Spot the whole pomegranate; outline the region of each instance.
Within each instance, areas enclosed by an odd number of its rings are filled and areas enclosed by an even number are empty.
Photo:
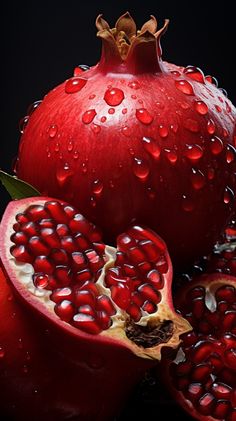
[[[87,217],[102,229],[106,242],[113,243],[117,235],[125,230],[132,223],[145,224],[157,231],[167,243],[176,269],[181,269],[201,255],[208,254],[235,206],[234,188],[235,184],[236,152],[235,121],[236,109],[227,98],[225,92],[217,88],[217,82],[213,77],[205,76],[200,69],[192,66],[180,67],[162,61],[161,56],[160,38],[167,29],[168,21],[157,32],[157,23],[154,15],[137,32],[135,23],[129,13],[125,13],[116,23],[112,30],[100,14],[97,19],[98,36],[102,39],[103,45],[101,60],[96,66],[87,69],[86,66],[76,67],[74,76],[51,91],[42,102],[35,103],[29,110],[28,115],[23,121],[18,163],[16,169],[18,177],[34,185],[42,193],[66,200],[73,204]]]

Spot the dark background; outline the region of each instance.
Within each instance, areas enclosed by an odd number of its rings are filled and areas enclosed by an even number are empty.
[[[1,101],[3,108],[2,112],[0,154],[0,168],[10,172],[12,161],[17,152],[19,137],[18,125],[19,119],[25,115],[28,105],[41,98],[52,88],[72,75],[73,69],[77,64],[96,64],[100,55],[100,42],[97,38],[94,22],[98,13],[103,13],[106,20],[113,24],[122,13],[129,10],[135,19],[139,27],[153,14],[163,23],[164,17],[171,20],[168,32],[162,40],[163,58],[176,64],[186,65],[190,64],[198,66],[207,74],[213,74],[219,81],[219,85],[227,90],[233,102],[236,95],[235,68],[233,64],[235,33],[234,13],[230,8],[230,2],[226,1],[219,3],[212,1],[174,1],[162,0],[153,2],[149,0],[136,1],[122,0],[75,1],[71,0],[59,2],[49,1],[21,1],[14,3],[9,1],[1,6],[1,26],[3,45],[1,56]],[[187,420],[179,409],[175,408],[171,400],[167,397],[159,405],[155,396],[160,394],[161,390],[147,384],[136,391],[121,419],[123,420],[132,418],[149,420],[154,419],[162,419],[172,413],[176,420]],[[0,186],[0,210],[5,208],[8,198],[3,188]],[[166,412],[161,418],[162,411]]]

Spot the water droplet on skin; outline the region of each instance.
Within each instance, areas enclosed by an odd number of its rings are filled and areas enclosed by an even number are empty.
[[[143,160],[138,158],[134,158],[133,167],[133,171],[134,173],[140,180],[145,181],[147,178],[149,174],[149,167],[147,163]]]
[[[193,203],[192,199],[191,199],[185,195],[183,195],[182,198],[182,207],[184,211],[189,212],[193,211],[194,207],[194,203]]]
[[[170,129],[175,133],[177,133],[178,129],[178,123],[176,122],[170,125]]]
[[[132,129],[130,127],[126,126],[124,126],[121,131],[122,131],[123,135],[127,136],[125,137],[130,137],[132,133]]]
[[[192,186],[193,184],[194,189],[199,190],[203,188],[205,184],[206,183],[204,174],[199,170],[197,169],[192,168],[191,180]]]
[[[148,125],[152,123],[153,121],[153,116],[151,116],[149,112],[144,108],[141,108],[136,110],[136,118],[142,123],[146,125]]]
[[[93,124],[92,127],[92,129],[95,134],[99,134],[101,130],[101,126],[97,125],[98,124]]]
[[[163,125],[159,125],[158,128],[158,132],[161,138],[163,138],[163,139],[167,137],[169,133],[168,127]]]
[[[210,139],[210,149],[213,154],[216,155],[220,154],[223,150],[224,146],[223,142],[219,137],[215,136]]]
[[[110,180],[109,181],[109,187],[113,189],[115,187],[114,182],[112,179]]]
[[[123,108],[125,109],[122,109],[122,114],[127,114],[127,108]]]
[[[201,115],[206,115],[208,112],[208,107],[206,103],[202,101],[194,101],[194,106],[196,111]]]
[[[96,207],[96,201],[94,197],[92,195],[90,198],[90,204],[93,208]]]
[[[227,145],[226,152],[226,162],[229,164],[235,161],[236,159],[236,149],[231,145]]]
[[[103,124],[107,119],[106,116],[102,116],[100,120]]]
[[[184,154],[188,159],[195,161],[199,160],[203,155],[203,150],[201,146],[197,145],[186,145],[186,148]]]
[[[138,103],[143,104],[143,100],[141,98],[140,100],[139,98]]]
[[[88,170],[86,163],[82,163],[82,173],[86,174]]]
[[[118,106],[124,99],[124,93],[121,89],[117,88],[112,88],[110,89],[109,89],[105,92],[104,99],[108,105],[113,106]]]
[[[131,88],[136,90],[140,88],[140,83],[137,81],[132,81],[128,83],[128,86]]]
[[[226,109],[227,113],[231,113],[232,110],[231,107],[228,102],[224,102],[226,103]]]
[[[215,172],[214,168],[209,168],[208,171],[207,176],[209,180],[213,180],[215,176]]]
[[[229,204],[233,201],[234,197],[234,193],[232,189],[228,186],[227,186],[224,191],[224,194],[223,199],[224,203],[228,205]]]
[[[113,114],[115,113],[115,109],[113,108],[109,108],[108,113],[112,115]]]
[[[189,81],[183,80],[175,80],[175,85],[178,90],[187,95],[194,95],[194,91],[192,86]]]
[[[2,345],[1,347],[0,345],[0,359],[3,359],[5,356],[5,350]]]
[[[200,132],[199,131],[199,125],[197,121],[189,118],[184,120],[184,127],[191,132],[196,133]]]
[[[93,120],[95,117],[97,113],[96,113],[95,109],[92,109],[88,110],[83,114],[82,119],[83,123],[86,124],[90,124]]]
[[[75,141],[71,140],[69,142],[68,140],[67,148],[68,152],[72,152],[72,151],[74,147],[74,142]]]
[[[157,141],[151,138],[145,137],[142,138],[143,145],[145,149],[154,159],[158,159],[159,158],[161,153],[161,149],[158,144]]]
[[[193,66],[188,66],[184,69],[183,73],[184,73],[189,77],[194,80],[201,83],[204,83],[205,81],[204,76],[204,72],[203,74],[202,70],[197,67]]]
[[[219,105],[215,105],[215,110],[216,108],[217,112],[221,113],[222,111],[222,109]]]
[[[206,76],[205,77],[205,81],[206,81],[216,86],[217,88],[218,86],[218,82],[216,78],[212,76],[208,75]]]
[[[91,94],[89,97],[90,100],[94,99],[96,96],[95,94]]]
[[[55,145],[54,150],[55,152],[59,152],[60,148],[60,144],[58,141]]]
[[[36,101],[29,106],[27,110],[27,115],[30,115],[28,116],[32,115],[32,114],[38,107],[42,102],[42,100],[37,100],[39,101]]]
[[[175,164],[177,161],[178,157],[176,151],[168,149],[164,149],[165,155],[168,160],[171,164]]]
[[[180,105],[182,109],[186,110],[190,108],[190,105],[186,102],[181,102]]]
[[[19,349],[23,349],[23,345],[22,338],[19,338],[18,341],[18,347]]]
[[[222,103],[224,103],[224,101],[222,97],[218,96],[219,101]]]
[[[229,133],[227,129],[223,128],[222,131],[223,137],[226,138],[229,136]]]
[[[149,188],[148,186],[147,191],[149,198],[153,200],[156,196],[156,194],[154,190],[150,187]]]
[[[65,87],[65,91],[67,94],[71,94],[76,93],[82,90],[82,89],[87,83],[87,79],[86,79],[79,77],[73,77],[66,82]]]
[[[98,179],[94,181],[93,184],[92,190],[93,192],[96,196],[100,196],[103,190],[103,183]]]
[[[214,134],[216,129],[216,127],[214,121],[210,119],[209,121],[208,119],[207,126],[207,130],[209,134]]]
[[[23,373],[26,374],[28,373],[29,369],[27,365],[24,365],[22,369]]]
[[[68,163],[65,163],[63,167],[57,169],[56,176],[58,183],[60,187],[63,187],[65,184],[74,173],[71,169]]]
[[[73,75],[76,76],[74,77],[81,75],[81,73],[90,69],[90,66],[82,64],[80,66],[79,64],[76,68],[75,66],[74,73]]]
[[[23,134],[29,120],[29,116],[26,116],[22,118],[19,123],[19,130],[21,134]]]
[[[131,95],[131,98],[135,100],[137,99],[137,96],[135,95]]]
[[[132,149],[134,148],[129,148],[129,151],[132,156],[135,154],[134,150]]]
[[[177,77],[181,76],[181,73],[178,71],[171,71],[171,75],[172,74]]]
[[[52,139],[55,138],[56,135],[58,131],[58,128],[56,124],[52,124],[48,129],[48,133],[50,138]]]
[[[7,297],[8,302],[9,301],[13,301],[13,295],[11,294],[10,293]]]

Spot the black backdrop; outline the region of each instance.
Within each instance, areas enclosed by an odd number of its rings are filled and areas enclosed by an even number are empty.
[[[100,53],[100,43],[96,36],[94,22],[98,13],[103,13],[105,18],[111,23],[128,9],[140,26],[152,13],[163,22],[163,18],[171,18],[169,29],[162,41],[164,59],[179,64],[186,65],[190,64],[199,66],[207,74],[212,74],[219,80],[219,84],[227,90],[232,101],[236,97],[235,68],[232,63],[235,52],[235,30],[234,13],[230,8],[228,1],[220,2],[198,0],[192,1],[151,0],[133,1],[127,0],[111,1],[99,0],[55,1],[19,1],[15,3],[8,1],[1,8],[1,26],[3,45],[1,56],[1,102],[3,107],[1,128],[0,159],[0,167],[10,172],[12,159],[16,155],[19,138],[18,121],[23,116],[29,104],[43,97],[45,93],[71,75],[75,65],[83,63],[92,65],[98,61]],[[184,420],[182,413],[174,407],[169,399],[165,398],[160,409],[155,400],[155,387],[148,386],[136,393],[122,416],[122,420],[132,417],[139,419],[164,419],[167,415],[160,416],[160,411],[166,407],[175,415],[175,419]],[[0,204],[2,211],[9,197],[0,186]]]

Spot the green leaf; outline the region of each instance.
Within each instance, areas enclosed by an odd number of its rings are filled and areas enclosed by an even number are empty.
[[[6,189],[10,195],[12,199],[21,199],[29,197],[38,196],[42,195],[34,188],[34,187],[27,183],[19,179],[15,176],[10,175],[0,170],[0,180],[2,184]]]

